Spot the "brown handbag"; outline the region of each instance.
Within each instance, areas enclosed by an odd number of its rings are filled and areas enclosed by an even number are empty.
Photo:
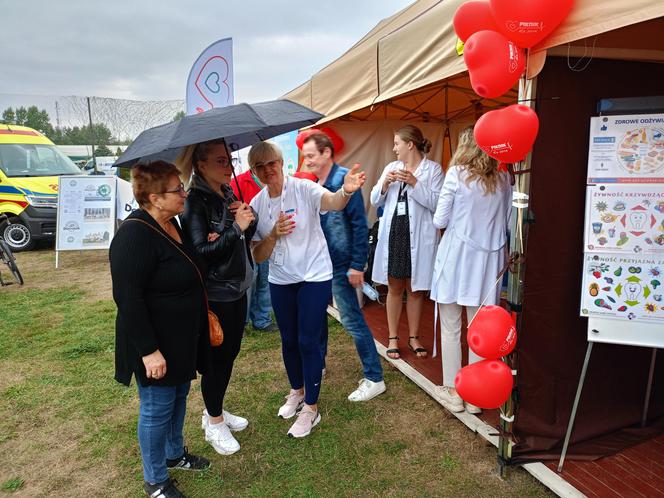
[[[207,311],[209,330],[209,339],[211,346],[215,347],[222,345],[224,338],[224,333],[218,318],[216,314],[210,309],[205,285],[201,274],[198,268],[188,255],[169,238],[163,233],[150,224],[138,218],[131,218],[124,221],[135,221],[140,222],[151,228],[161,235],[175,247],[194,267],[200,280],[203,290]]]

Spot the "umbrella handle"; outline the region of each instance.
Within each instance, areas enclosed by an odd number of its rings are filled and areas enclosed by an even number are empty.
[[[230,151],[227,145],[225,139],[224,142],[224,146],[231,165],[232,174],[234,181],[235,179],[237,189],[240,199],[241,202],[244,203],[244,199],[243,194],[241,190],[239,182],[238,182],[234,167],[232,163],[232,156]]]

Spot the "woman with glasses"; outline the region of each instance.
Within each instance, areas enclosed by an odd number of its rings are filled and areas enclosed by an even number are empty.
[[[323,358],[320,345],[322,326],[331,294],[333,270],[325,236],[320,223],[320,211],[339,211],[344,209],[353,193],[363,186],[365,175],[356,167],[345,175],[343,185],[334,193],[309,180],[284,176],[282,153],[275,144],[262,142],[251,147],[248,158],[250,166],[265,187],[251,202],[259,217],[255,238],[254,256],[258,263],[269,259],[269,280],[272,303],[282,340],[282,356],[291,388],[284,405],[278,410],[278,416],[287,419],[299,415],[288,432],[289,436],[299,438],[306,437],[321,420],[318,404],[323,366]]]
[[[194,171],[182,220],[184,229],[191,239],[198,254],[207,264],[205,279],[210,309],[218,316],[224,333],[223,343],[219,346],[211,346],[207,335],[202,341],[199,353],[199,370],[202,374],[201,389],[206,408],[202,417],[202,427],[205,431],[205,438],[219,454],[229,455],[238,451],[241,447],[231,432],[243,431],[248,425],[247,419],[233,414],[224,409],[225,396],[232,372],[234,362],[240,350],[247,310],[247,290],[251,287],[253,276],[253,261],[249,245],[256,228],[256,218],[252,209],[246,204],[237,200],[230,185],[234,167],[222,139],[188,146],[177,161],[182,171]]]
[[[183,211],[187,194],[180,182],[179,172],[174,165],[161,161],[140,165],[132,169],[133,193],[140,207],[125,220],[113,239],[109,253],[114,300],[117,306],[115,354],[115,380],[128,386],[133,375],[136,379],[140,401],[138,425],[138,438],[142,459],[145,491],[148,495],[174,498],[183,496],[168,475],[168,469],[203,470],[211,465],[206,459],[189,454],[184,444],[182,431],[191,380],[196,378],[196,355],[199,336],[207,333],[208,326],[203,288],[194,248],[184,235],[174,218]]]

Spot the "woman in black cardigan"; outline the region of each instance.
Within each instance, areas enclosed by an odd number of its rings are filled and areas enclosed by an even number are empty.
[[[113,239],[109,253],[114,299],[118,309],[116,321],[115,380],[129,386],[132,376],[136,377],[140,401],[138,436],[142,456],[145,490],[149,496],[183,497],[166,469],[202,470],[209,467],[209,460],[188,453],[183,441],[182,431],[190,383],[196,376],[196,359],[199,336],[207,333],[207,318],[203,284],[195,260],[195,251],[173,218],[184,210],[186,193],[180,181],[177,169],[171,164],[162,161],[136,166],[132,171],[133,191],[140,208],[127,218]]]
[[[210,308],[217,314],[224,332],[224,342],[219,346],[212,348],[208,342],[202,344],[202,349],[199,353],[199,370],[202,374],[201,389],[206,408],[202,418],[202,427],[205,431],[205,438],[219,454],[230,455],[239,450],[240,445],[231,432],[241,431],[247,427],[248,420],[224,410],[224,399],[232,372],[234,361],[239,353],[247,311],[247,290],[251,287],[253,276],[253,261],[250,249],[250,243],[256,228],[255,213],[248,205],[236,199],[230,186],[233,166],[223,141],[219,140],[194,145],[187,148],[177,162],[184,173],[193,169],[194,175],[182,218],[183,228],[191,239],[196,250],[208,266],[205,278]]]

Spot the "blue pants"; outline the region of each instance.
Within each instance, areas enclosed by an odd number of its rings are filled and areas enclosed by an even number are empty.
[[[183,427],[186,408],[186,400],[190,387],[190,381],[176,386],[142,386],[137,383],[140,402],[138,425],[138,436],[142,459],[144,480],[152,484],[165,481],[168,477],[166,459],[178,459],[184,454]]]
[[[267,260],[262,263],[255,265],[253,281],[251,289],[248,293],[249,305],[247,316],[247,324],[250,320],[255,329],[263,329],[269,326],[272,322],[270,293],[268,280],[269,268],[269,261]]]
[[[316,404],[319,396],[323,363],[320,345],[321,327],[331,295],[331,281],[323,282],[303,282],[286,285],[270,284],[272,302],[282,341],[282,355],[288,378],[292,389],[305,388],[305,404]]]
[[[357,352],[363,367],[364,377],[373,382],[379,382],[383,380],[383,371],[372,334],[367,325],[357,297],[357,291],[349,282],[346,274],[348,269],[343,267],[334,269],[332,285],[332,290],[336,304],[340,313],[343,327],[353,338]],[[325,319],[321,339],[321,346],[323,357],[327,354],[327,323]]]

